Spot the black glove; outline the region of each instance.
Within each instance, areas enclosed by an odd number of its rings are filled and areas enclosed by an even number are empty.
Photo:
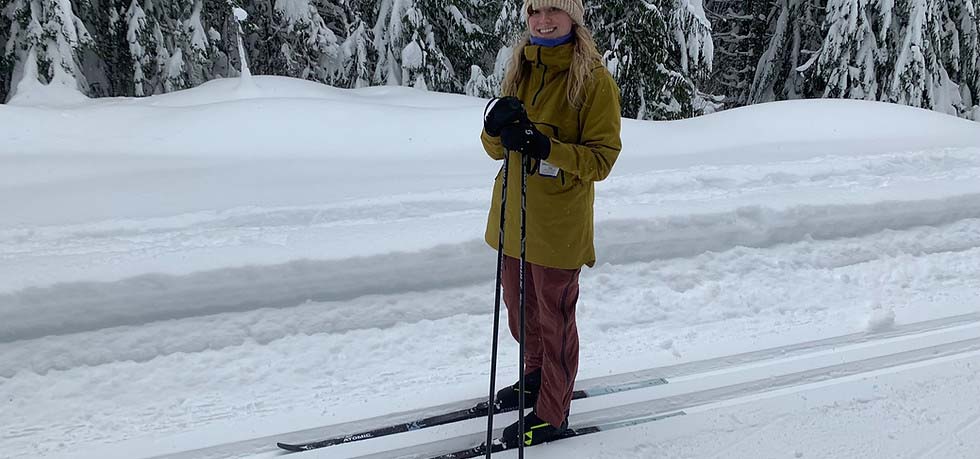
[[[510,150],[516,150],[533,158],[541,160],[545,160],[550,156],[551,146],[550,138],[545,135],[538,130],[529,122],[526,123],[507,125],[502,129],[500,137],[503,146]]]
[[[527,122],[528,118],[522,102],[514,96],[508,96],[490,101],[493,105],[485,115],[484,120],[484,130],[492,137],[496,137],[500,136],[503,128],[508,125]]]

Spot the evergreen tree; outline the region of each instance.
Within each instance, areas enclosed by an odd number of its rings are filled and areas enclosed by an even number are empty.
[[[766,48],[768,23],[766,19],[771,11],[769,0],[708,0],[705,5],[713,31],[712,37],[716,48],[712,72],[701,83],[705,91],[723,95],[726,107],[738,107],[748,104],[757,65]]]
[[[414,0],[407,3],[401,25],[402,37],[395,37],[394,43],[401,42],[405,43],[400,52],[401,75],[397,80],[403,85],[424,89],[444,90],[451,89],[456,78],[454,70],[446,54],[441,48],[436,36],[437,32],[430,19],[431,5],[427,0]]]
[[[131,59],[126,35],[127,27],[124,19],[129,2],[125,0],[78,0],[75,4],[79,16],[92,35],[94,45],[88,49],[83,58],[83,70],[89,82],[89,95],[97,97],[120,95],[132,96],[132,80]]]
[[[958,55],[959,61],[954,70],[955,79],[959,82],[963,104],[963,116],[973,116],[975,120],[980,121],[980,0],[956,0],[950,7],[950,16],[954,23],[954,29],[957,33],[954,36],[953,48],[959,45]]]
[[[489,51],[501,48],[503,44],[500,38],[494,34],[492,29],[483,26],[492,16],[490,15],[492,2],[475,2],[471,0],[424,0],[425,10],[432,12],[430,21],[435,29],[434,34],[439,49],[443,51],[452,70],[453,78],[449,85],[435,88],[436,90],[450,92],[459,92],[463,90],[464,78],[469,77],[473,66],[482,68],[492,69],[496,56]]]
[[[375,48],[379,55],[374,79],[376,84],[408,85],[427,88],[439,91],[458,92],[464,89],[464,82],[459,75],[468,75],[472,64],[489,65],[492,61],[486,50],[500,41],[473,20],[480,16],[482,5],[468,0],[381,0],[377,22],[373,30]]]
[[[947,55],[954,47],[944,40],[944,28],[948,21],[946,10],[941,3],[927,0],[899,0],[896,6],[901,6],[899,10],[903,30],[896,48],[897,56],[894,66],[894,72],[885,94],[888,101],[911,106],[929,108],[952,114],[956,114],[962,101],[956,84],[949,78],[949,74],[943,64],[948,61]]]
[[[237,60],[238,52],[237,44],[238,34],[238,25],[230,9],[238,4],[231,0],[224,1],[204,1],[202,11],[202,25],[206,29],[210,47],[208,63],[210,78],[235,77],[239,73]]]
[[[278,27],[278,15],[275,10],[274,0],[241,0],[240,4],[237,0],[232,5],[242,8],[248,15],[248,20],[241,25],[243,30],[242,40],[247,51],[250,70],[255,74],[288,76],[289,65],[282,53]],[[233,29],[229,33],[232,38],[233,46],[226,47],[236,76],[241,64],[238,58],[237,44],[234,43],[238,34],[234,29],[234,19],[230,19]]]
[[[343,37],[339,49],[339,68],[334,84],[342,87],[353,88],[365,87],[371,85],[372,71],[376,59],[372,41],[371,32],[367,25],[373,21],[370,17],[373,10],[373,2],[366,0],[342,0],[338,3],[326,3],[322,5],[321,13],[328,25],[338,37]]]
[[[87,81],[82,71],[81,57],[86,48],[94,44],[87,29],[80,19],[74,15],[68,0],[14,0],[5,5],[3,16],[11,22],[4,50],[5,62],[13,62],[11,72],[10,85],[16,85],[24,75],[25,61],[32,50],[37,61],[38,73],[37,77],[42,83],[60,85],[87,93],[88,89]]]
[[[275,0],[273,26],[276,32],[275,41],[279,43],[280,62],[285,64],[282,74],[327,83],[333,83],[342,66],[340,62],[340,48],[337,37],[320,15],[318,8],[309,0]]]
[[[711,43],[710,28],[699,7],[700,3],[695,4],[686,0],[642,0],[628,3],[606,3],[601,6],[593,6],[590,15],[593,19],[592,29],[596,31],[600,46],[608,50],[606,54],[607,66],[620,85],[624,116],[641,119],[679,119],[700,113],[695,104],[700,94],[692,76],[710,70],[713,47]]]
[[[152,95],[153,91],[155,76],[154,68],[151,64],[152,60],[152,53],[158,48],[153,45],[153,35],[147,31],[148,19],[139,0],[132,0],[125,17],[127,27],[126,36],[130,56],[132,60],[131,66],[132,72],[133,95],[137,96]]]
[[[7,48],[8,42],[11,42],[10,37],[10,31],[12,30],[14,21],[13,14],[13,8],[10,7],[11,0],[0,0],[0,103],[6,101],[10,90],[11,78],[15,61],[12,55],[8,56]]]
[[[760,58],[756,68],[748,98],[749,104],[779,100],[809,98],[818,97],[822,84],[818,78],[808,78],[804,72],[814,63],[821,39],[821,27],[826,0],[779,0],[773,4],[773,8],[767,16],[770,25],[767,45]]]
[[[339,86],[354,88],[369,87],[371,80],[372,52],[370,36],[363,21],[357,20],[351,27],[348,35],[340,47],[340,60],[342,67],[339,72],[336,82]]]
[[[189,14],[181,17],[182,21],[180,34],[176,44],[182,51],[184,55],[186,80],[191,86],[195,86],[214,78],[210,62],[211,56],[220,51],[212,42],[212,37],[205,25],[203,13],[204,0],[195,0],[190,3],[181,3],[186,6],[183,12],[187,13],[186,7],[190,6]]]
[[[204,82],[213,77],[208,70],[209,39],[200,17],[203,5],[200,0],[188,2],[177,0],[132,0],[125,16],[127,27],[126,36],[130,53],[134,94],[141,96],[184,89]]]
[[[404,28],[404,19],[406,15],[406,3],[415,3],[410,0],[380,0],[378,10],[379,12],[373,29],[374,47],[377,51],[377,62],[373,80],[374,84],[401,85],[402,72],[400,61],[402,50],[407,43]]]
[[[498,50],[496,55],[488,56],[493,59],[492,64],[488,64],[489,75],[484,77],[482,70],[478,76],[471,71],[469,87],[474,88],[474,92],[466,91],[467,94],[492,97],[500,94],[502,82],[513,51],[512,45],[520,35],[524,28],[520,9],[523,5],[523,0],[497,0],[490,3],[486,9],[488,15],[485,19],[488,24],[492,24],[492,42],[487,45],[489,50]],[[477,90],[482,84],[487,94],[482,94]]]
[[[825,38],[818,58],[816,71],[825,82],[824,97],[877,100],[879,92],[880,76],[886,58],[878,42],[876,27],[887,33],[883,24],[874,22],[883,17],[877,8],[881,3],[864,0],[829,0],[825,22]],[[884,20],[889,21],[887,15]]]

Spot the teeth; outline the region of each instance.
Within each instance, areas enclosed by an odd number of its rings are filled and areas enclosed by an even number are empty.
[[[552,28],[548,29],[539,29],[539,32],[543,34],[546,34],[551,33],[556,30],[555,28]]]

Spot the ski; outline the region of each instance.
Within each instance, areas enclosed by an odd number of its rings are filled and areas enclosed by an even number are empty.
[[[552,442],[585,435],[648,423],[687,414],[683,411],[670,412],[672,413],[646,416],[626,420],[592,424],[576,428],[570,428]],[[469,459],[486,456],[486,443],[477,446],[458,451],[430,457],[427,459]],[[490,448],[491,453],[496,453],[510,449],[516,449],[517,446],[508,446],[499,439],[495,439]]]
[[[277,443],[279,448],[293,452],[307,451],[369,439],[391,435],[483,417],[488,415],[488,403],[484,401],[470,408],[453,411],[420,419],[359,432],[311,442],[294,444],[290,443]],[[667,380],[660,378],[651,378],[627,382],[601,385],[584,390],[577,390],[573,392],[573,400],[576,400],[667,384]],[[493,415],[509,412],[516,411],[517,407],[502,409],[493,407]]]

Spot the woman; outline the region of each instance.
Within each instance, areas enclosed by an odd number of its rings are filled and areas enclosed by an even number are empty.
[[[592,36],[584,26],[583,0],[524,0],[528,30],[518,41],[503,83],[504,96],[487,113],[481,138],[489,157],[500,161],[509,150],[508,203],[520,203],[522,154],[532,161],[531,175],[527,179],[526,299],[525,384],[527,405],[535,408],[525,417],[524,432],[518,432],[518,422],[504,429],[503,440],[512,446],[523,440],[527,446],[552,440],[566,429],[574,381],[577,373],[579,348],[575,317],[579,273],[583,265],[595,265],[593,234],[594,182],[606,179],[621,150],[619,89],[603,65]],[[520,204],[507,205],[502,282],[512,335],[519,340]],[[496,178],[485,238],[493,249],[498,246],[502,172]],[[497,393],[497,403],[503,406],[518,406],[518,383]]]

